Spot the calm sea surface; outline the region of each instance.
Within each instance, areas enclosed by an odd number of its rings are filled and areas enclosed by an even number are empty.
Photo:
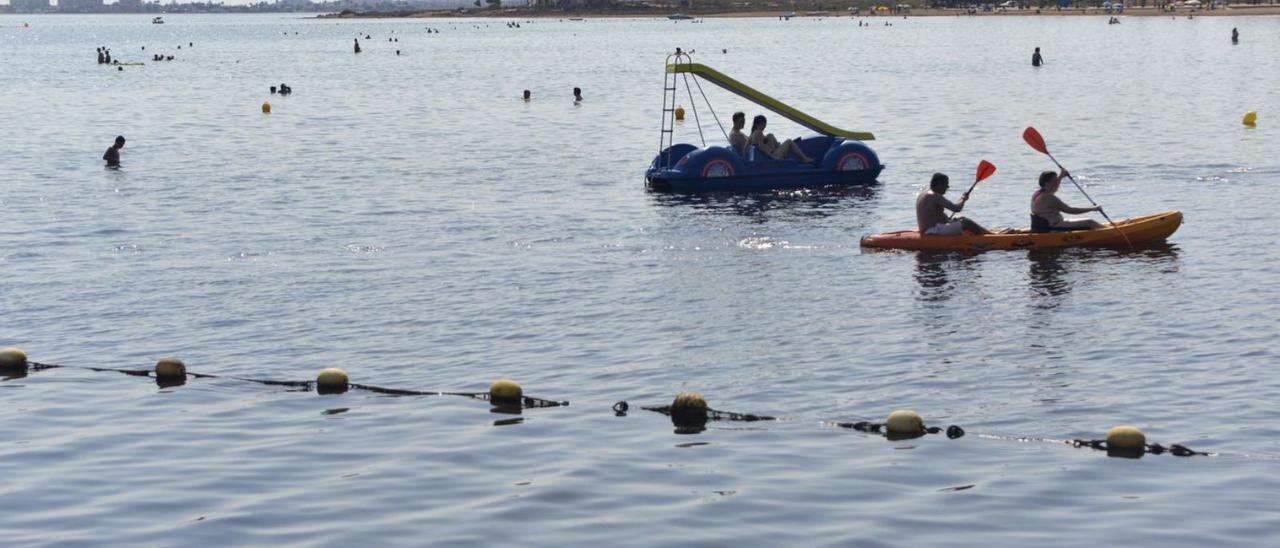
[[[0,346],[19,345],[40,363],[147,369],[162,355],[180,356],[194,372],[307,381],[320,367],[344,367],[355,382],[422,390],[484,391],[495,378],[518,378],[528,394],[573,402],[568,408],[526,410],[518,424],[465,397],[392,397],[359,391],[331,397],[220,378],[162,390],[145,378],[67,368],[0,382],[0,544],[19,545],[725,545],[868,546],[1005,545],[1273,545],[1280,541],[1280,375],[1276,374],[1280,227],[1273,195],[1280,186],[1280,18],[1052,18],[941,18],[856,20],[537,20],[509,29],[503,20],[319,20],[290,15],[168,17],[0,15]],[[885,170],[880,185],[856,191],[679,199],[645,192],[642,172],[657,150],[664,55],[679,45],[705,63],[840,127],[874,132]],[[1000,167],[975,193],[967,214],[988,225],[1023,225],[1036,174],[1053,165],[1020,141],[1024,126],[1038,126],[1056,155],[1116,218],[1179,209],[1187,220],[1167,245],[1136,251],[999,252],[975,256],[861,252],[859,236],[913,225],[912,197],[935,170],[966,186],[980,158]],[[1034,438],[1097,438],[1117,423],[1142,426],[1151,441],[1219,452],[1220,457],[1123,459]],[[715,409],[783,416],[775,423],[715,423],[699,435],[676,435],[667,417],[636,408],[667,403],[678,390],[702,391]],[[896,442],[823,423],[880,419],[896,408],[916,408],[932,426],[962,425],[970,435]],[[704,85],[719,117],[758,107]],[[128,137],[121,171],[104,170],[99,156],[118,133]],[[143,65],[117,70],[95,64],[96,46]],[[774,115],[770,129],[785,137],[807,133]],[[698,107],[708,141],[723,141],[704,105]],[[677,139],[699,143],[691,111]],[[634,412],[617,418],[609,406],[627,399]],[[1043,47],[1046,67],[1029,66],[1033,47]],[[1239,123],[1250,109],[1261,115],[1256,130]],[[288,98],[267,93],[283,81],[295,90]],[[1086,203],[1072,187],[1062,189],[1069,203]]]

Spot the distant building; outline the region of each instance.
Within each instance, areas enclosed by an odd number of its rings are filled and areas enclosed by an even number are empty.
[[[30,13],[51,11],[51,7],[50,0],[10,0],[10,7],[12,12],[19,13]]]
[[[58,5],[58,11],[63,12],[85,13],[92,12],[100,12],[104,11],[104,5],[103,0],[59,0]]]

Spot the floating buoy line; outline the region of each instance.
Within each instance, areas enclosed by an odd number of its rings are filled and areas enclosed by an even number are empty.
[[[465,392],[427,391],[384,387],[350,382],[346,372],[337,368],[326,368],[319,371],[315,381],[278,380],[207,374],[188,371],[180,359],[169,357],[160,359],[152,369],[131,369],[53,364],[30,361],[21,349],[11,347],[0,350],[0,374],[25,376],[26,372],[59,368],[121,373],[126,375],[153,378],[160,387],[164,388],[184,385],[188,378],[225,379],[274,386],[283,386],[306,391],[314,391],[322,395],[339,394],[351,390],[360,390],[394,396],[458,396],[487,401],[498,407],[527,408],[539,408],[569,406],[569,402],[544,399],[524,395],[521,386],[513,380],[504,379],[494,382],[488,392]]]
[[[568,406],[569,402],[525,396],[521,387],[515,380],[503,379],[493,382],[488,392],[457,392],[413,390],[352,383],[344,370],[336,368],[326,368],[319,371],[315,380],[308,381],[263,379],[235,376],[206,374],[189,371],[180,359],[169,357],[160,359],[152,369],[131,369],[55,364],[30,361],[24,351],[15,347],[0,349],[0,374],[19,378],[28,372],[59,368],[121,373],[126,375],[152,378],[162,388],[182,386],[189,379],[224,379],[273,386],[283,386],[325,395],[340,394],[350,390],[360,390],[395,396],[458,396],[487,401],[496,407],[512,410]],[[1219,455],[1215,453],[1196,451],[1179,444],[1164,445],[1148,442],[1142,430],[1132,426],[1117,426],[1107,432],[1105,439],[1057,439],[977,434],[978,438],[1003,441],[1063,443],[1075,447],[1106,451],[1109,457],[1140,458],[1147,454],[1157,455],[1168,454],[1181,457]],[[643,406],[639,409],[669,416],[679,435],[702,432],[710,421],[754,422],[783,420],[773,416],[717,410],[710,407],[703,396],[695,392],[679,392],[669,406]],[[883,423],[867,421],[851,422],[822,421],[823,425],[883,436],[891,440],[913,439],[932,434],[945,434],[948,439],[957,439],[967,434],[960,426],[952,425],[946,427],[928,426],[916,411],[894,410]],[[625,418],[632,407],[627,401],[619,401],[612,406],[616,416]]]

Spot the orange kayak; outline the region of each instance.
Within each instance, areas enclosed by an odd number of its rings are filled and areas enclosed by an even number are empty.
[[[1183,215],[1177,210],[1162,213],[1117,221],[1115,226],[1098,229],[1061,232],[1033,233],[1024,228],[1015,233],[981,235],[967,234],[952,236],[921,236],[917,230],[909,230],[869,235],[862,238],[861,243],[863,247],[915,250],[962,251],[1008,250],[1071,247],[1127,247],[1126,238],[1133,244],[1162,241],[1175,232],[1182,222]]]

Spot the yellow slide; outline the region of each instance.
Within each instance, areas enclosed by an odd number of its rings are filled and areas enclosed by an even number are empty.
[[[705,65],[694,63],[667,64],[666,72],[678,74],[686,73],[701,77],[706,80],[822,135],[859,140],[874,140],[874,135],[869,132],[848,131],[827,124],[748,86]]]

